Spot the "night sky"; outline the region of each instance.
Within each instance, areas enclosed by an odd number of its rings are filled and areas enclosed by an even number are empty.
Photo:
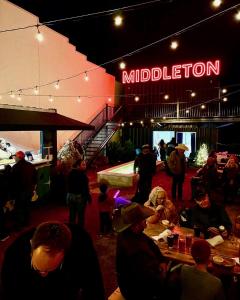
[[[219,9],[212,9],[210,0],[164,0],[124,11],[121,11],[125,21],[122,27],[118,28],[113,26],[113,14],[105,14],[104,16],[90,17],[79,20],[62,22],[52,25],[51,28],[63,34],[69,38],[71,43],[75,45],[79,51],[87,56],[89,60],[97,64],[101,64],[119,57],[176,32],[192,24],[237,4],[240,10],[240,1],[225,1]],[[240,22],[236,22],[233,17],[236,9],[205,23],[200,25],[178,36],[180,46],[175,52],[169,49],[170,39],[159,43],[136,54],[125,58],[128,69],[136,67],[150,67],[160,65],[179,63],[217,58],[223,59],[223,71],[222,82],[228,84],[240,83],[240,57],[239,53],[240,41]],[[12,2],[40,17],[40,22],[75,16],[112,9],[144,2],[143,0],[122,1],[70,0],[65,1],[47,0],[14,0]],[[114,62],[104,67],[119,80],[121,72],[118,67],[118,63]]]

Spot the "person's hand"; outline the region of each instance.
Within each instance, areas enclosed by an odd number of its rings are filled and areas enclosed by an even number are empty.
[[[156,209],[157,212],[164,209],[164,206],[162,205],[158,205]]]
[[[228,237],[228,233],[227,230],[224,230],[221,234],[224,239],[226,239]]]

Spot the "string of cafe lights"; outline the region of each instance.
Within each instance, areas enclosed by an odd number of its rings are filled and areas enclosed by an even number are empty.
[[[39,89],[42,87],[53,85],[58,89],[60,85],[60,82],[78,77],[82,75],[84,76],[85,81],[89,81],[89,72],[92,72],[111,63],[114,63],[119,61],[126,57],[129,57],[144,50],[162,42],[173,37],[179,36],[179,35],[184,33],[202,24],[218,17],[227,13],[228,12],[233,10],[240,6],[240,3],[226,9],[211,16],[201,20],[176,32],[162,38],[130,52],[100,64],[96,67],[86,70],[70,76],[61,78],[53,81],[38,85],[35,85],[30,87],[17,89],[18,90],[11,90],[6,92],[0,93],[0,96],[7,95],[13,96],[12,95],[23,93],[21,92],[29,90],[34,90],[34,94],[38,94],[39,93]],[[144,2],[147,3],[156,2],[158,1],[151,1],[149,2]],[[40,25],[38,23],[38,33],[39,31],[39,27]],[[20,28],[23,29],[25,28]]]
[[[196,107],[200,107],[200,109],[206,109],[206,105],[212,102],[218,102],[224,99],[223,98],[220,94],[220,99],[219,96],[205,101],[179,110],[179,113],[184,112],[186,115],[191,112],[190,111]],[[123,122],[119,125],[123,127],[126,125],[124,124],[128,124],[132,127],[134,123],[139,124],[143,126],[146,124],[146,121],[140,120],[137,120],[128,122]],[[161,117],[156,118],[158,121],[159,124],[160,120],[166,120],[167,118],[169,119],[174,117],[171,116],[172,112],[171,113],[167,113],[165,114]],[[240,93],[240,89],[230,92],[222,92],[222,94],[225,94],[225,97],[228,97],[232,95]],[[152,124],[156,123],[155,122],[154,118],[152,118],[150,120],[151,125]],[[222,91],[224,90],[223,88]]]

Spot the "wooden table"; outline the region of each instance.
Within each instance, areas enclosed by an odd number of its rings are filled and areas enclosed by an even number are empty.
[[[235,237],[234,242],[230,239],[226,240],[221,244],[215,247],[211,247],[211,256],[218,255],[228,258],[239,257],[239,251],[240,239],[236,238]],[[168,249],[167,243],[163,241],[158,241],[156,242],[160,249],[163,255],[170,260],[174,260],[183,263],[191,265],[195,263],[190,253],[186,251],[184,252],[179,252],[177,247],[173,247],[173,249]],[[162,224],[148,224],[145,230],[145,234],[151,237],[158,235],[166,229]],[[185,236],[188,234],[192,234],[194,237],[194,233],[193,229],[175,226],[172,231],[179,234],[179,236]],[[234,268],[230,269],[233,275],[240,275],[240,266],[236,265]]]

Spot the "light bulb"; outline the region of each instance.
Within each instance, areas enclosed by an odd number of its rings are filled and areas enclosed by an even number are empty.
[[[164,99],[167,100],[169,99],[169,95],[167,93],[165,96],[164,94]]]
[[[179,45],[178,41],[175,40],[171,42],[170,47],[173,51],[174,50],[177,49]]]
[[[35,36],[38,41],[38,42],[42,42],[44,39],[43,35],[42,34],[39,29],[39,25],[37,25],[37,32],[36,36]]]
[[[81,100],[80,96],[79,95],[77,98],[77,102],[79,102],[80,104]]]
[[[39,87],[37,85],[34,89],[34,94],[37,94],[35,95],[39,94]]]
[[[57,81],[54,85],[55,89],[59,89],[60,85],[59,87],[59,81]]]
[[[85,76],[84,77],[85,81],[89,81],[89,78],[87,72],[85,72]]]
[[[123,19],[122,16],[118,15],[114,17],[114,25],[117,26],[121,26],[122,24]]]
[[[48,101],[49,99],[49,102],[53,102],[53,98],[50,94]]]
[[[120,61],[119,68],[122,70],[126,68],[126,63],[122,61],[121,63]]]
[[[212,5],[213,7],[217,8],[222,4],[222,0],[213,0]]]
[[[136,102],[137,102],[141,99],[137,96],[136,95],[134,99],[135,101]]]
[[[235,15],[235,19],[236,21],[240,21],[240,9]]]

